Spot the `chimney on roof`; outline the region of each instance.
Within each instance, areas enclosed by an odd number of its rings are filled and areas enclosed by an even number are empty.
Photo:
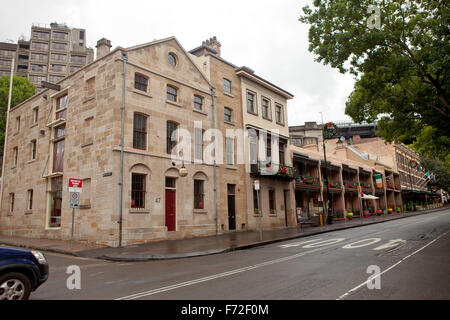
[[[217,56],[221,57],[221,52],[220,47],[221,49],[221,43],[217,40],[216,36],[213,37],[207,40],[202,42],[203,45],[206,45],[212,48],[217,51]]]
[[[103,56],[107,55],[110,51],[111,45],[111,41],[106,39],[107,38],[103,38],[99,40],[98,39],[96,47],[97,49],[97,54],[96,59],[102,58]]]

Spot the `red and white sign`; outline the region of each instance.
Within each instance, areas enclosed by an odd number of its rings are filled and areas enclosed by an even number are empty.
[[[256,190],[260,190],[260,184],[259,180],[255,180],[254,183],[254,189]]]
[[[76,179],[70,178],[69,181],[69,192],[74,192],[81,193],[82,191],[82,180],[80,179]]]

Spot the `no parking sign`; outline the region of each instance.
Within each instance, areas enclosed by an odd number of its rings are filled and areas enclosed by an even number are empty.
[[[79,202],[80,194],[77,192],[70,192],[70,208],[79,208]]]

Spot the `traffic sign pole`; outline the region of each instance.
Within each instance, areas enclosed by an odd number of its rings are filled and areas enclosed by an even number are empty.
[[[71,250],[73,253],[74,241],[74,219],[75,213],[75,209],[73,206],[72,211],[72,222],[71,239]]]
[[[80,179],[76,179],[70,178],[69,181],[68,191],[70,192],[70,206],[72,209],[72,220],[71,241],[71,249],[73,252],[74,244],[74,226],[75,212],[75,208],[79,208],[79,202],[80,194],[82,191],[82,180]]]

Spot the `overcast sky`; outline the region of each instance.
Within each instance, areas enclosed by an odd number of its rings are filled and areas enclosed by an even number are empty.
[[[319,112],[323,112],[324,121],[350,120],[344,113],[345,102],[353,87],[354,81],[352,76],[341,74],[334,69],[314,61],[314,57],[308,50],[308,26],[300,23],[298,19],[302,12],[301,8],[313,0],[257,0],[253,1],[233,0],[222,1],[210,0],[174,0],[170,1],[138,0],[13,0],[4,4],[0,17],[0,42],[9,39],[16,41],[21,34],[29,38],[32,23],[66,22],[69,27],[85,28],[88,46],[95,48],[96,41],[103,37],[111,40],[113,48],[117,46],[128,47],[171,36],[175,36],[187,51],[201,45],[202,41],[214,36],[222,43],[221,54],[223,58],[238,66],[248,66],[260,76],[292,93],[296,97],[288,102],[289,125],[299,125],[307,121],[321,122],[321,116]]]

